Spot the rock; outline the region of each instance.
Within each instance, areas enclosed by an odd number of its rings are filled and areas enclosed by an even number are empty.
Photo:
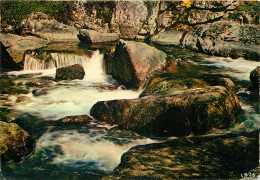
[[[115,33],[100,33],[93,30],[81,29],[79,32],[79,33],[78,37],[80,41],[92,44],[93,43],[108,42],[113,41],[117,41],[119,38],[119,34]]]
[[[127,179],[240,179],[241,175],[259,166],[259,148],[258,150],[259,142],[259,132],[255,132],[251,133],[247,133],[233,134],[209,137],[195,137],[172,140],[162,143],[157,143],[135,146],[121,156],[121,162],[115,170],[109,175],[103,178],[103,180],[110,179],[123,179],[127,176]]]
[[[73,123],[77,122],[76,123],[88,122],[93,119],[91,118],[87,115],[81,115],[79,116],[68,116],[59,120],[60,122],[67,123]]]
[[[175,45],[177,46],[181,44],[182,43],[182,39],[185,33],[184,31],[174,30],[168,30],[170,31],[163,32],[156,35],[151,38],[151,41],[157,44],[164,45]]]
[[[213,10],[211,11],[216,10],[214,11],[219,10],[224,10],[228,8],[229,6],[236,5],[236,1],[211,1],[204,0],[200,1],[194,1],[193,3],[193,7],[198,8],[196,9],[200,9]]]
[[[83,67],[79,64],[74,64],[76,65],[66,66],[68,67],[57,68],[56,71],[56,75],[55,79],[58,80],[68,80],[79,79],[83,79],[85,75],[85,72]]]
[[[251,71],[250,75],[250,79],[252,87],[252,90],[254,90],[258,92],[259,92],[259,88],[260,74],[260,66],[256,67],[253,71]]]
[[[17,124],[13,123],[8,123],[0,121],[0,139],[1,149],[0,147],[1,152],[1,156],[3,160],[14,160],[19,161],[25,156],[29,154],[32,150],[33,146],[32,141],[28,133],[19,127]]]
[[[153,77],[153,78],[149,80],[145,87],[144,91],[140,94],[140,98],[141,97],[152,95],[164,95],[171,94],[175,92],[178,92],[186,90],[191,89],[199,88],[208,86],[208,84],[204,81],[198,79],[192,78],[184,78],[186,79],[180,78],[174,78],[167,74],[161,74],[161,75]]]
[[[87,1],[89,2],[77,1],[75,1],[70,3],[70,8],[69,6],[67,15],[69,16],[69,24],[73,25],[78,29],[85,29],[94,30],[101,33],[108,33],[110,32],[108,23],[110,23],[113,10],[115,7],[115,2],[111,1],[107,2],[98,1],[94,2]]]
[[[4,69],[1,69],[0,72],[6,69],[7,70],[18,70],[22,68],[18,66],[10,55],[7,51],[6,49],[7,49],[2,43],[0,40],[0,52],[1,62],[0,67]]]
[[[145,4],[147,8],[147,13],[148,13],[144,24],[143,24],[142,28],[139,32],[139,34],[150,34],[150,35],[155,33],[156,29],[156,19],[158,15],[160,2],[158,1],[144,1]]]
[[[208,10],[194,9],[193,9],[189,11],[188,22],[191,25],[206,23],[214,21],[217,21],[221,19],[224,15],[225,14],[224,11],[217,12],[213,12]]]
[[[200,74],[198,78],[199,78],[208,83],[209,85],[214,86],[223,86],[233,91],[237,91],[238,89],[237,87],[231,79],[223,75],[219,74]]]
[[[120,40],[117,44],[114,56],[112,60],[106,59],[106,72],[111,75],[118,80],[123,84],[130,88],[139,88],[142,83],[153,74],[161,70],[165,66],[166,60],[167,55],[163,52],[159,50],[144,43],[140,42],[128,41]]]
[[[45,79],[28,78],[20,78],[22,79],[17,79],[13,80],[14,85],[19,86],[24,85],[22,86],[35,87],[51,86],[55,83],[51,80]]]
[[[35,96],[39,96],[48,94],[48,91],[51,89],[47,88],[42,88],[38,89],[34,89],[32,92],[33,95]]]
[[[146,19],[148,14],[147,12],[147,8],[144,3],[143,1],[116,1],[116,5],[115,10],[112,15],[112,17],[110,27],[111,32],[120,33],[120,37],[123,38],[128,38],[133,39],[136,37],[138,33],[141,29]]]
[[[243,57],[247,59],[254,60],[259,60],[260,53],[260,46],[253,43],[245,44],[247,38],[249,43],[253,41],[251,40],[258,36],[256,35],[254,36],[248,32],[246,36],[243,32],[244,27],[236,23],[224,22],[217,22],[211,24],[201,35],[198,39],[197,45],[200,50],[205,53],[209,54],[235,58]]]
[[[46,39],[51,42],[77,42],[79,41],[77,37],[78,31],[77,29],[71,26],[69,26],[59,22],[48,15],[41,12],[36,12],[30,14],[27,19],[24,19],[21,23],[19,27],[21,34],[25,35],[27,34],[31,34],[42,37],[42,38]]]
[[[92,108],[90,113],[94,118],[111,124],[115,123],[121,128],[138,132],[139,133],[146,133],[157,136],[183,136],[188,135],[191,133],[200,134],[209,130],[212,128],[224,128],[235,123],[236,121],[236,117],[241,109],[238,101],[234,93],[220,86],[206,88],[187,91],[180,94],[167,96],[152,96],[144,97],[139,99],[123,100],[101,101],[96,103]]]
[[[2,43],[5,48],[6,46],[6,50],[12,58],[15,63],[19,63],[23,61],[24,55],[27,50],[32,50],[43,47],[47,46],[48,42],[49,41],[43,40],[45,39],[35,37],[33,36],[29,36],[25,37],[12,34],[4,34],[0,33],[0,40]]]

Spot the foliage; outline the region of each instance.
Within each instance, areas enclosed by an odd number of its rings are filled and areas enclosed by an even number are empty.
[[[66,21],[67,2],[65,1],[36,1],[24,0],[22,1],[1,1],[0,3],[1,19],[1,26],[4,27],[8,25],[16,26],[31,13],[34,12],[42,12],[47,14],[62,22]]]
[[[181,6],[188,8],[190,8],[193,3],[193,1],[191,0],[183,0],[181,4]]]

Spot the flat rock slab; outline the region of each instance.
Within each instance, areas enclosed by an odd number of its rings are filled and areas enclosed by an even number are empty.
[[[164,143],[157,143],[137,146],[130,149],[129,151],[122,155],[121,162],[115,170],[108,176],[103,178],[103,180],[108,179],[240,179],[242,174],[247,173],[259,166],[259,132],[254,132],[252,133],[247,133],[236,135],[225,135],[213,137],[192,137],[194,138],[172,140]]]
[[[93,43],[108,42],[113,41],[117,41],[119,38],[119,34],[115,33],[101,33],[93,30],[81,29],[78,36],[79,40],[83,42],[92,44]]]
[[[22,62],[23,60],[25,51],[29,50],[33,50],[39,48],[47,46],[48,42],[47,40],[33,36],[27,36],[25,37],[12,34],[6,34],[0,33],[0,40],[7,51],[16,63]]]
[[[145,133],[157,136],[183,136],[191,134],[189,133],[199,134],[207,131],[213,128],[224,128],[236,123],[236,117],[240,110],[240,106],[236,96],[233,92],[221,86],[214,86],[201,89],[190,90],[180,94],[168,96],[150,96],[137,99],[104,101],[97,102],[92,108],[90,114],[98,120],[113,124],[117,124],[120,128],[135,131],[139,133]]]

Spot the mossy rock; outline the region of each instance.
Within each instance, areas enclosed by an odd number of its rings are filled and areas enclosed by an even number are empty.
[[[25,156],[29,154],[32,150],[33,146],[32,141],[29,134],[16,124],[14,123],[8,123],[1,121],[0,122],[0,139],[1,149],[0,147],[1,157],[5,160],[12,160],[19,161]]]
[[[170,75],[165,74],[167,75],[161,74],[163,75],[153,77],[147,84],[146,88],[145,89],[141,94],[140,97],[142,97],[152,95],[163,95],[170,94],[174,93],[174,91],[186,90],[190,89],[206,87],[210,85],[209,84],[202,80],[194,78],[184,78],[186,79],[181,78],[177,78],[169,77]]]

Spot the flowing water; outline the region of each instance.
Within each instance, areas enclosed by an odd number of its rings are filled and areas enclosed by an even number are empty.
[[[163,139],[155,138],[151,139],[131,132],[120,130],[111,125],[94,120],[88,121],[84,123],[74,124],[59,123],[55,124],[56,121],[66,116],[81,115],[89,115],[92,106],[99,101],[118,99],[131,99],[139,97],[141,90],[126,90],[115,80],[104,72],[103,60],[104,56],[103,51],[115,45],[105,46],[99,45],[96,47],[82,47],[76,44],[60,44],[58,45],[51,45],[41,51],[51,51],[47,53],[48,59],[47,61],[38,57],[34,52],[26,54],[23,71],[15,72],[9,72],[8,77],[18,84],[25,84],[29,81],[35,81],[39,86],[28,86],[29,94],[15,93],[3,93],[1,99],[2,106],[10,110],[9,119],[21,124],[25,123],[24,128],[33,134],[36,138],[35,146],[32,154],[24,159],[22,163],[9,162],[2,164],[0,178],[17,179],[97,179],[111,172],[120,162],[121,155],[132,147],[137,145],[164,141]],[[237,93],[239,99],[244,112],[236,125],[224,130],[214,129],[207,134],[221,134],[230,132],[251,131],[259,128],[259,101],[251,98],[250,94],[246,89],[249,84],[249,74],[259,63],[241,59],[233,60],[228,58],[207,56],[187,50],[178,49],[171,47],[157,47],[164,51],[170,56],[184,60],[192,64],[191,68],[185,70],[187,76],[192,76],[193,73],[214,73],[225,74],[229,76],[240,86],[241,91]],[[84,68],[85,72],[85,76],[83,80],[66,80],[58,82],[54,81],[56,69],[73,64],[81,64]],[[62,47],[58,52],[56,47]],[[77,50],[71,52],[73,48]]]

